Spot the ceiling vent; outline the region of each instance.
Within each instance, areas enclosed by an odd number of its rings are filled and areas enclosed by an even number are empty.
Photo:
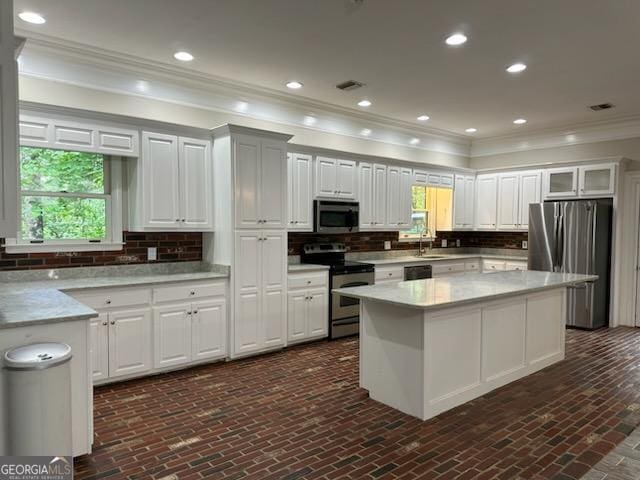
[[[347,80],[349,81],[342,82],[336,85],[336,89],[337,88],[343,91],[349,91],[357,89],[362,87],[365,85],[364,83],[352,80]]]
[[[599,111],[613,108],[614,106],[613,104],[609,103],[603,103],[601,104],[591,105],[589,108],[594,111]]]

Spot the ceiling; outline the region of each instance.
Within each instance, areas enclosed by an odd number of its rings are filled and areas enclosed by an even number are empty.
[[[16,13],[26,10],[40,12],[48,21],[43,25],[30,25],[16,18],[16,29],[35,32],[213,75],[380,116],[463,134],[466,128],[477,127],[476,138],[528,132],[544,128],[640,114],[640,61],[636,50],[640,42],[640,2],[636,0],[480,0],[364,0],[363,4],[346,0],[15,0]],[[367,86],[352,92],[340,92],[333,85],[349,78],[364,82]],[[469,41],[461,47],[448,47],[443,40],[456,31],[464,31]],[[504,72],[507,66],[516,62],[525,62],[529,69],[515,76]],[[172,54],[185,49],[196,57],[190,64],[176,61]],[[611,101],[616,108],[596,113],[587,105]],[[286,81],[300,80],[305,86],[294,92],[285,87]],[[364,97],[374,104],[365,110],[355,104]],[[515,125],[511,122],[520,117],[528,119],[527,125]],[[424,113],[432,118],[423,124],[415,118]]]

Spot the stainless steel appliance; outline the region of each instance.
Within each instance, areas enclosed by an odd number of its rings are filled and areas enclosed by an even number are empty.
[[[304,245],[301,257],[302,263],[329,265],[329,290],[374,284],[374,265],[365,263],[345,261],[346,246],[342,243],[318,243]],[[359,300],[332,293],[330,293],[329,312],[329,338],[334,339],[359,333]]]
[[[411,280],[425,279],[432,278],[432,265],[419,265],[417,266],[408,266],[404,268],[404,281]]]
[[[314,200],[314,231],[320,233],[349,233],[358,231],[359,221],[359,202]]]
[[[589,329],[602,327],[608,325],[610,280],[612,217],[612,201],[609,199],[594,200],[560,201],[529,205],[528,269],[568,273],[595,274],[600,277],[597,281],[584,283],[568,289],[567,305],[568,309],[567,326]]]

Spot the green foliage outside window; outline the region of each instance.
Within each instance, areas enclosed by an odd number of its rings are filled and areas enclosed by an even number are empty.
[[[21,205],[21,238],[32,240],[68,239],[104,239],[107,233],[104,156],[97,154],[26,147],[20,147],[20,175],[22,196]]]

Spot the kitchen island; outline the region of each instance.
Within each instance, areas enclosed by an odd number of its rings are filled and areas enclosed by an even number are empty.
[[[564,338],[566,315],[566,288],[579,288],[586,282],[597,280],[597,276],[530,271],[513,271],[437,278],[339,289],[333,291],[360,300],[360,386],[368,391],[371,398],[418,418],[425,420],[564,359]]]

